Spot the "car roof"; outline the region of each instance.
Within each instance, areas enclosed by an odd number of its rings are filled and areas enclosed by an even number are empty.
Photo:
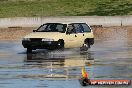
[[[47,24],[64,24],[62,23],[44,23]]]
[[[70,22],[72,23],[68,22],[67,23],[63,22],[62,23],[56,22],[57,23],[53,22],[55,23],[45,23],[42,25],[47,24],[67,24],[65,25],[74,24],[87,24],[90,28],[90,25],[84,22],[72,22],[74,23]]]
[[[71,24],[87,24],[85,23],[68,23]]]
[[[44,23],[47,24],[86,24],[88,23],[84,23],[80,22],[81,23],[77,22],[79,23]],[[43,23],[43,25],[44,25],[44,24]]]

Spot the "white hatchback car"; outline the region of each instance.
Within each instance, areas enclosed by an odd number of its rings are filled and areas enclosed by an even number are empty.
[[[85,23],[72,23],[68,24],[56,23],[48,23],[41,25],[37,30],[33,30],[33,33],[29,34],[24,37],[22,41],[22,46],[23,44],[24,48],[27,48],[27,53],[32,52],[32,50],[39,49],[51,49],[66,48],[83,47],[85,47],[85,51],[86,50],[91,47],[90,46],[94,44],[94,37],[93,32],[89,25],[88,25]]]

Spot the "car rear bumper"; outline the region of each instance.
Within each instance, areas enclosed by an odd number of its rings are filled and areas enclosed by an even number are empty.
[[[57,48],[58,44],[58,42],[56,41],[28,41],[22,40],[22,44],[24,48],[28,48],[37,49],[46,49]]]

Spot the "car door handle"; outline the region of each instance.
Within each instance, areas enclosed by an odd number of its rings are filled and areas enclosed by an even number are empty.
[[[83,35],[84,37],[84,34]]]
[[[77,35],[74,36],[77,37]]]

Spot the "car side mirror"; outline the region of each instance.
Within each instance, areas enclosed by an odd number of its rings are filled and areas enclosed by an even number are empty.
[[[33,32],[36,32],[36,30],[33,30]]]

